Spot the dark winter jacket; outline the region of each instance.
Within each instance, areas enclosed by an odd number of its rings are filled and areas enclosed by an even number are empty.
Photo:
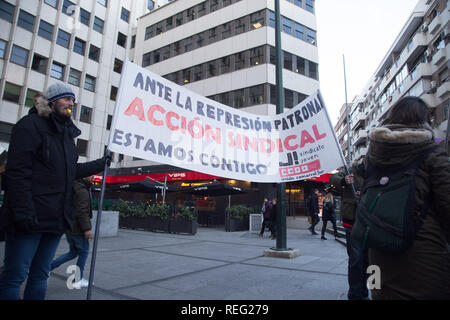
[[[323,221],[327,220],[331,220],[333,219],[334,211],[334,207],[332,202],[328,202],[324,200],[323,203],[322,215],[322,219]]]
[[[313,193],[307,199],[307,203],[306,203],[308,211],[308,215],[310,216],[314,216],[314,215],[319,213],[319,203],[317,195]]]
[[[271,212],[273,205],[271,201],[267,201],[265,204],[264,219],[268,221],[271,220]]]
[[[369,249],[370,264],[379,266],[381,273],[381,289],[376,289],[371,292],[374,299],[450,299],[450,258],[446,238],[450,230],[450,164],[448,158],[443,149],[439,148],[428,155],[418,170],[416,180],[416,200],[415,215],[419,217],[420,209],[424,204],[427,197],[431,194],[432,204],[425,218],[422,218],[423,224],[417,233],[413,245],[405,252],[401,254],[391,254]],[[406,164],[426,150],[435,145],[431,129],[426,127],[409,127],[394,125],[373,129],[370,135],[370,144],[368,154],[369,159],[373,164],[378,166],[398,164],[399,163]]]
[[[74,179],[83,178],[102,171],[104,167],[104,159],[79,164],[74,138],[80,135],[80,131],[71,120],[61,122],[42,95],[35,99],[35,105],[30,111],[28,115],[19,120],[13,128],[9,148],[5,176],[5,190],[6,206],[1,219],[3,227],[9,232],[48,232],[61,234],[72,228],[73,215],[72,188]]]
[[[332,175],[329,181],[336,189],[341,195],[341,199],[340,212],[339,212],[343,219],[344,226],[352,227],[355,219],[356,210],[357,202],[353,193],[352,186],[345,183],[345,179],[346,173],[343,171],[341,171]],[[362,159],[353,162],[350,168],[350,173],[353,173],[354,180],[354,184],[355,191],[360,191],[363,183],[363,180],[361,176],[361,170],[359,169],[360,165],[364,165]]]
[[[73,201],[75,210],[74,215],[73,231],[69,233],[76,235],[83,235],[85,231],[92,230],[92,226],[91,222],[92,216],[92,202],[90,190],[92,184],[89,180],[85,179],[74,180],[73,189]]]

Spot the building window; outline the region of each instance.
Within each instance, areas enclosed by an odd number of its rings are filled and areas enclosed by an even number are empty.
[[[193,8],[189,8],[186,13],[187,15],[187,22],[191,21],[195,19],[195,7],[191,7]]]
[[[152,9],[153,11],[154,7],[155,4],[153,0],[148,0],[147,5],[147,9],[151,11]]]
[[[297,23],[295,23],[295,32],[294,36],[297,38],[301,40],[304,40],[304,26]]]
[[[44,0],[45,3],[55,8],[57,8],[58,2],[58,0]]]
[[[180,13],[176,15],[175,18],[175,23],[176,27],[177,27],[183,24],[183,15],[184,14]]]
[[[13,19],[14,11],[15,7],[9,3],[3,0],[0,0],[0,18],[12,23]]]
[[[131,49],[135,48],[136,39],[136,35],[133,35],[131,39],[131,43],[130,48]]]
[[[0,141],[7,142],[9,142],[11,137],[13,125],[12,124],[4,123],[0,122]]]
[[[275,18],[275,13],[273,11],[269,11],[269,26],[273,28],[275,28],[275,23],[276,25]]]
[[[305,59],[300,57],[297,57],[297,66],[295,71],[300,74],[305,75]]]
[[[220,74],[224,74],[225,73],[230,72],[230,57],[228,56],[219,59],[220,69]]]
[[[217,69],[216,64],[217,66],[216,60],[212,61],[207,63],[207,76],[208,78],[212,77],[217,76]]]
[[[81,82],[81,71],[75,70],[77,69],[70,68],[70,71],[68,79],[68,83],[69,83],[73,85],[79,87]]]
[[[80,22],[84,24],[89,27],[90,23],[90,12],[87,11],[82,8],[80,8],[80,14],[79,18]]]
[[[244,17],[235,21],[235,35],[237,35],[245,32],[246,30],[247,17]]]
[[[160,22],[156,24],[155,29],[155,35],[158,35],[162,33],[163,31],[163,24],[164,23]]]
[[[11,54],[10,61],[20,65],[26,67],[27,60],[28,56],[28,50],[22,48],[14,45],[13,46]]]
[[[254,29],[258,29],[264,26],[265,15],[265,11],[262,11],[258,12],[251,14],[250,19],[251,28]]]
[[[294,4],[297,6],[302,8],[302,1],[300,0],[294,0]]]
[[[19,103],[20,98],[20,94],[22,87],[9,83],[5,82],[5,87],[3,95],[3,99],[11,102],[18,103]]]
[[[96,80],[96,78],[87,74],[86,74],[84,86],[84,89],[94,92],[95,92]]]
[[[48,59],[48,58],[41,56],[35,53],[33,57],[31,69],[41,73],[44,74],[46,74]]]
[[[206,11],[205,2],[203,2],[197,5],[198,18],[199,17],[200,17],[204,15],[205,15]]]
[[[104,6],[105,7],[107,7],[107,2],[108,4],[107,0],[97,0],[97,4],[98,3]]]
[[[153,63],[152,61],[153,65],[155,63],[157,63],[161,61],[160,52],[157,50],[153,52]]]
[[[242,90],[236,90],[232,93],[234,93],[234,97],[233,101],[234,101],[233,107],[237,108],[241,108],[245,106],[245,93],[244,89],[240,89]]]
[[[110,100],[116,101],[117,96],[118,88],[114,86],[111,86],[110,96]]]
[[[256,105],[263,104],[264,102],[264,85],[257,85],[259,86],[250,87],[249,90],[249,105]]]
[[[27,11],[20,10],[19,16],[18,18],[17,25],[31,32],[33,31],[35,20],[35,16],[32,15],[26,12]]]
[[[81,156],[87,156],[88,142],[87,140],[79,139],[77,139],[77,144],[76,146],[78,155]]]
[[[35,90],[28,88],[27,90],[25,104],[23,104],[27,107],[31,107],[30,108],[34,106],[34,98],[39,92]]]
[[[152,53],[150,52],[143,55],[142,63],[142,67],[145,67],[151,64],[151,55]]]
[[[170,30],[171,28],[172,30],[173,24],[173,17],[170,17],[166,19],[166,31]]]
[[[196,81],[203,80],[203,65],[196,65],[198,66],[194,66],[194,80],[192,81]]]
[[[235,62],[234,65],[234,70],[239,70],[245,68],[245,52],[241,52],[234,55]]]
[[[153,26],[148,26],[147,28],[146,26],[145,33],[145,39],[143,40],[146,40],[152,37],[153,37]]]
[[[102,34],[103,34],[104,21],[96,16],[95,15],[94,20],[93,29]]]
[[[72,16],[74,14],[75,10],[75,4],[67,0],[63,0],[62,12],[67,15]]]
[[[309,62],[309,77],[310,77],[314,79],[318,80],[317,64],[313,62]]]
[[[115,57],[114,68],[114,72],[116,72],[120,74],[122,71],[123,63],[124,62],[120,60],[116,58]]]
[[[107,125],[106,129],[109,130],[110,130],[112,122],[112,115],[108,115],[107,118]]]
[[[284,68],[292,71],[292,54],[287,52],[283,51],[284,60],[283,67]]]
[[[294,98],[293,91],[288,89],[284,89],[285,103],[285,107],[288,108],[293,108],[294,104]]]
[[[100,48],[97,47],[91,44],[90,47],[89,54],[89,58],[95,61],[99,62],[100,52]]]
[[[117,44],[125,48],[126,46],[126,42],[127,38],[126,35],[125,35],[120,32],[118,32]]]
[[[6,48],[7,42],[3,40],[0,39],[0,59],[4,59],[5,55]]]
[[[64,76],[64,65],[61,64],[53,61],[50,74],[51,77],[61,80],[63,80]]]
[[[86,106],[81,106],[80,115],[79,121],[89,124],[91,123],[92,108],[90,108]]]
[[[121,19],[126,22],[127,22],[128,24],[129,20],[130,11],[129,11],[123,7],[121,9]]]
[[[191,80],[191,69],[186,69],[182,71],[183,75],[183,84],[189,83]]]
[[[66,48],[69,48],[70,38],[70,34],[60,29],[58,29],[58,34],[57,38],[56,43]]]
[[[80,54],[84,56],[85,52],[85,50],[86,42],[78,38],[75,38],[74,43],[73,51]]]
[[[288,33],[286,34],[291,34],[291,22],[292,22],[291,20],[284,17],[282,17],[282,26],[283,32]]]
[[[306,7],[305,7],[307,11],[312,12],[310,13],[314,13],[314,0],[306,0]]]
[[[52,41],[54,26],[47,22],[43,20],[40,20],[40,23],[38,31],[38,35],[48,40]]]
[[[231,32],[231,22],[229,22],[222,25],[222,39],[225,39],[231,36],[232,35]]]
[[[219,9],[219,4],[218,2],[220,1],[216,0],[210,0],[210,12],[213,12]]]
[[[312,43],[310,44],[316,45],[316,31],[312,30],[313,29],[306,28],[307,42]]]
[[[264,47],[259,47],[250,50],[250,65],[252,66],[261,64],[265,63],[264,58]]]

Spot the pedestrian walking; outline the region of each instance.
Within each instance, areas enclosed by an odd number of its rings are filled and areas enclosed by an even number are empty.
[[[6,232],[4,269],[0,277],[0,299],[18,300],[21,284],[27,279],[23,299],[45,299],[50,266],[59,243],[61,235],[72,228],[73,215],[72,186],[75,179],[86,177],[103,171],[105,165],[110,163],[110,156],[89,162],[78,163],[78,156],[74,139],[82,133],[73,123],[70,116],[75,100],[75,95],[71,87],[59,81],[49,86],[45,96],[39,93],[34,99],[34,106],[27,115],[17,122],[12,131],[4,177],[5,198],[0,218],[0,225]]]
[[[335,212],[334,199],[333,195],[329,192],[328,192],[323,202],[322,217],[322,222],[323,222],[321,235],[321,239],[323,240],[327,240],[326,236],[325,238],[325,233],[328,221],[332,222],[334,233],[335,238],[337,238],[337,229]]]
[[[450,254],[448,248],[448,240],[450,233],[450,170],[449,155],[440,147],[436,147],[435,141],[430,119],[430,109],[422,99],[415,97],[405,97],[396,103],[390,110],[386,118],[379,127],[372,129],[370,133],[370,143],[366,161],[366,168],[369,160],[371,165],[381,170],[398,165],[403,166],[418,159],[423,159],[415,172],[414,200],[409,201],[416,206],[407,211],[412,218],[417,229],[412,245],[403,252],[392,253],[370,248],[369,253],[370,264],[378,266],[381,273],[379,287],[371,290],[373,300],[386,299],[417,299],[421,300],[436,299],[450,299]],[[390,173],[385,170],[384,181],[380,180],[380,184],[389,183]],[[398,211],[394,213],[400,216],[403,212]]]
[[[318,235],[315,231],[315,227],[319,222],[319,202],[318,197],[319,191],[318,189],[314,189],[314,193],[310,194],[310,195],[307,199],[306,206],[307,204],[308,213],[311,218],[311,226],[307,229],[311,231],[312,235]]]
[[[352,239],[351,235],[356,213],[357,200],[352,190],[353,186],[358,194],[363,183],[363,179],[361,175],[361,168],[363,168],[363,158],[358,158],[352,164],[349,170],[350,174],[347,175],[344,168],[340,168],[338,172],[330,177],[330,183],[335,186],[337,192],[341,194],[341,202],[340,213],[342,218],[346,239],[346,246],[348,258],[348,270],[347,274],[349,287],[347,298],[350,300],[360,300],[369,299],[369,292],[367,288],[367,280],[368,276],[367,272],[368,262],[368,250],[362,248],[361,243]]]
[[[66,239],[69,245],[69,251],[56,259],[51,264],[51,270],[52,270],[69,261],[78,257],[76,265],[78,266],[80,280],[73,284],[74,288],[80,289],[88,286],[88,282],[84,277],[84,270],[89,251],[89,242],[93,237],[91,220],[92,218],[92,200],[91,196],[92,176],[86,178],[75,180],[73,186],[73,199],[75,211],[74,216],[73,230],[66,233]]]
[[[260,237],[263,237],[265,229],[267,226],[271,231],[271,216],[272,202],[268,200],[268,197],[264,197],[263,208],[262,207],[263,220],[261,230],[259,234]]]

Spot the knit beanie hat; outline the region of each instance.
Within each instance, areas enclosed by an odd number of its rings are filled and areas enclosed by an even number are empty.
[[[47,91],[45,96],[48,101],[48,102],[52,102],[61,98],[67,97],[71,97],[75,102],[75,96],[74,92],[70,86],[62,82],[56,82],[48,87]]]

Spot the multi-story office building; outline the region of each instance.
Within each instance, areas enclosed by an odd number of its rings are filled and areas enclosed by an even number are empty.
[[[49,85],[56,81],[66,82],[72,87],[76,95],[76,107],[73,113],[73,119],[82,132],[76,142],[81,161],[99,158],[103,153],[108,137],[108,131],[114,109],[114,100],[119,83],[122,64],[129,56],[132,30],[136,28],[137,18],[154,7],[153,1],[74,0],[0,0],[0,145],[7,147],[12,127],[20,118],[27,114],[33,103],[33,97],[38,92],[44,92]]]
[[[423,99],[431,109],[432,119],[438,143],[444,143],[447,134],[450,90],[448,73],[450,50],[450,35],[449,12],[450,8],[447,0],[420,0],[411,14],[401,31],[363,91],[351,103],[350,117],[351,139],[351,159],[355,159],[367,152],[368,134],[371,128],[376,127],[386,116],[391,106],[404,96],[417,96]],[[335,128],[339,130],[344,120],[340,120]],[[345,107],[341,112],[340,118],[345,118]]]

